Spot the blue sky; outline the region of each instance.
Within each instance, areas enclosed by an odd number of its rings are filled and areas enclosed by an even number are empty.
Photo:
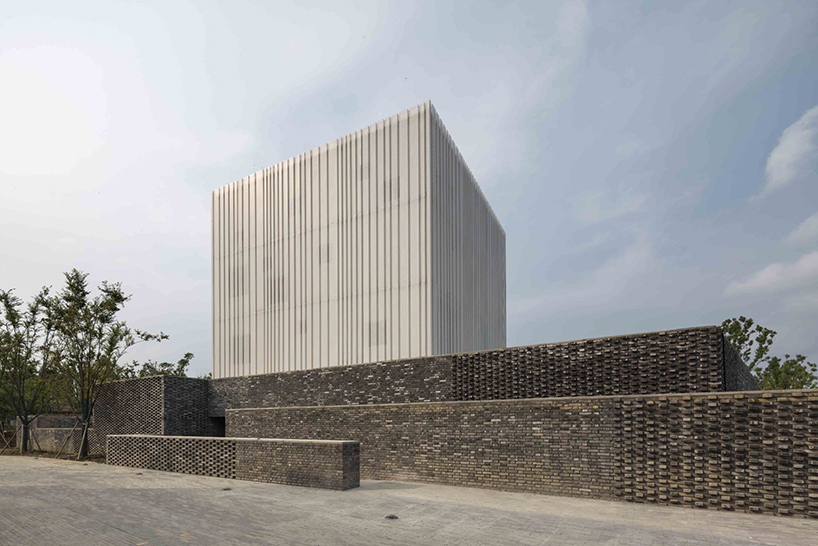
[[[74,266],[92,273],[91,281],[119,280],[134,297],[125,314],[132,326],[169,333],[168,342],[133,349],[132,357],[176,360],[187,350],[195,352],[194,374],[210,370],[210,192],[219,186],[428,99],[433,102],[507,231],[508,344],[517,345],[717,323],[743,313],[778,331],[777,352],[800,352],[818,358],[818,2],[337,2],[199,2],[15,3],[4,6],[0,27],[0,225],[3,239],[0,285],[27,297],[43,285],[59,285],[62,272]]]

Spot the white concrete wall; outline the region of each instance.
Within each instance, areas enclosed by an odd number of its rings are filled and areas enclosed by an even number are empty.
[[[476,283],[464,268],[458,271],[435,266],[436,231],[447,214],[474,214],[474,221],[461,224],[470,230],[457,236],[462,248],[481,248],[489,241],[483,236],[490,221],[493,249],[503,232],[471,177],[459,185],[467,198],[456,205],[441,202],[434,213],[429,190],[436,186],[443,196],[449,183],[432,184],[431,125],[440,123],[429,102],[213,191],[213,377],[226,377],[378,361],[505,345],[505,262],[495,250],[490,261],[483,260],[484,251],[468,251],[462,257],[474,265],[502,268],[491,276],[494,290],[502,278],[502,305],[480,276]],[[470,282],[452,301],[472,309],[502,313],[502,336],[497,335],[499,321],[474,320],[458,329],[464,332],[450,341],[440,326],[450,317],[466,316],[466,311],[447,316],[443,297],[434,293],[433,267],[438,275],[456,275],[449,283]],[[434,176],[450,176],[438,168]],[[433,314],[442,313],[436,323]]]

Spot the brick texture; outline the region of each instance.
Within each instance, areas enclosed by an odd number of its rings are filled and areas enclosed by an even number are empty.
[[[219,379],[210,381],[209,413],[213,416],[223,416],[225,408],[248,407],[266,407],[316,405],[338,405],[416,402],[421,401],[441,401],[453,399],[453,389],[451,359],[447,357],[433,357],[357,365]]]
[[[107,464],[270,483],[340,490],[358,487],[360,479],[359,468],[360,454],[358,442],[330,441],[310,441],[267,439],[250,439],[149,435],[108,435],[107,440]]]
[[[490,400],[582,396],[714,392],[726,390],[724,340],[721,330],[714,326],[583,340],[452,355],[454,391],[454,400]]]
[[[724,355],[725,390],[730,391],[758,390],[759,386],[758,382],[733,346],[725,339],[723,339]]]
[[[241,408],[403,403],[470,400],[490,400],[579,396],[712,392],[759,388],[737,355],[730,353],[731,361],[727,363],[723,333],[718,327],[713,326],[529,346],[397,361],[213,380],[210,384],[209,413],[214,416],[224,415],[225,408]]]
[[[164,376],[142,378],[110,382],[103,386],[96,404],[94,414],[94,424],[98,434],[103,438],[109,434],[164,434]]]
[[[211,423],[206,411],[209,391],[208,380],[195,378],[175,377],[163,377],[163,389],[164,405],[162,417],[163,421],[163,435],[173,435],[212,436]]]
[[[211,435],[212,425],[207,413],[208,388],[208,380],[195,378],[160,376],[117,381],[106,383],[103,387],[95,408],[94,423],[97,433],[103,438],[110,434],[198,435],[207,436]]]
[[[361,442],[361,470],[363,479],[398,479],[509,490],[785,515],[818,517],[818,391],[763,392],[595,397],[523,400],[227,410],[227,431],[231,436],[248,437],[268,436],[319,439],[336,437],[340,433]]]

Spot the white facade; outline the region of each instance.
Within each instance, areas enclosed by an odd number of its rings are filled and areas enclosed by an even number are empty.
[[[505,234],[432,105],[428,102],[213,191],[213,378],[287,371],[504,347],[506,334]]]

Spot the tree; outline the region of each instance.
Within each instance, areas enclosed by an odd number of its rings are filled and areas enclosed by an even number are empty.
[[[721,326],[726,336],[750,370],[754,372],[763,367],[769,361],[769,352],[777,332],[757,324],[750,318],[740,317],[725,320]]]
[[[194,356],[192,352],[187,352],[177,363],[163,362],[159,362],[152,360],[147,360],[143,364],[134,359],[130,364],[119,366],[117,375],[119,379],[124,379],[162,375],[180,377],[187,377],[187,370]]]
[[[721,325],[727,339],[739,354],[758,381],[760,388],[767,390],[776,390],[818,388],[817,366],[799,354],[792,357],[787,353],[783,358],[770,356],[771,347],[777,332],[757,324],[751,319],[743,316],[726,320]]]
[[[22,426],[20,447],[21,453],[29,450],[30,423],[49,408],[52,393],[54,364],[53,351],[53,326],[47,318],[45,306],[48,296],[48,289],[44,288],[25,308],[21,299],[14,295],[12,291],[0,291],[0,391],[3,399],[1,405],[11,410],[10,413],[18,418]]]
[[[54,343],[59,359],[58,370],[62,377],[66,400],[77,414],[83,429],[79,456],[88,456],[88,425],[103,382],[116,378],[118,362],[126,350],[137,343],[148,341],[160,341],[168,337],[164,334],[151,334],[131,328],[117,316],[131,296],[124,293],[120,283],[103,282],[98,288],[99,294],[92,297],[87,280],[88,274],[74,269],[65,274],[65,286],[61,292],[47,301],[48,316],[54,329]]]
[[[760,387],[765,390],[810,389],[818,388],[818,376],[816,372],[818,368],[814,363],[806,361],[806,357],[800,354],[793,357],[786,353],[784,358],[772,357],[766,367],[758,378]]]

